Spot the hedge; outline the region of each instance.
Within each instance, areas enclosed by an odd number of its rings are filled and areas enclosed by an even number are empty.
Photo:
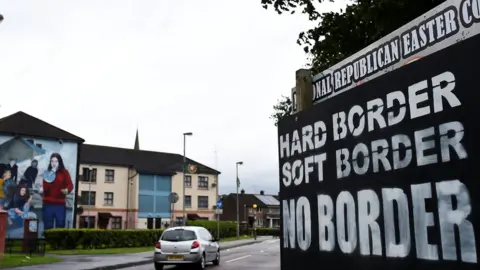
[[[57,250],[76,249],[94,249],[117,248],[133,247],[152,246],[153,248],[155,242],[159,239],[164,230],[160,229],[149,229],[112,230],[96,229],[51,229],[44,232],[47,243],[51,249]],[[236,237],[236,222],[220,221],[220,238]],[[200,226],[205,228],[211,232],[215,238],[217,235],[217,221],[197,220],[199,221],[188,221],[187,225],[194,226]],[[257,236],[280,236],[280,229],[256,228]],[[251,235],[253,231],[249,230],[243,230],[241,234],[246,234]]]
[[[280,229],[278,228],[256,228],[257,237],[258,236],[271,236],[280,237]]]
[[[217,233],[218,227],[217,221],[209,220],[198,220],[194,221],[187,221],[187,225],[190,226],[198,226],[206,228],[214,237],[217,237]],[[220,239],[222,238],[235,237],[236,235],[236,222],[226,221],[220,221]]]
[[[45,231],[45,236],[47,243],[51,249],[57,250],[70,249],[93,249],[116,248],[152,246],[156,243],[164,230],[159,229],[151,230],[114,230],[92,229],[51,229]]]

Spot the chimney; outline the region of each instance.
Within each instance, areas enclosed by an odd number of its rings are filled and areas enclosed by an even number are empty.
[[[260,195],[264,195],[264,191],[262,189],[260,192]]]
[[[241,191],[241,194],[245,194],[245,190],[243,188]]]

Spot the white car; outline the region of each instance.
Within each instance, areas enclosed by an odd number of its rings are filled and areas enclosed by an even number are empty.
[[[192,226],[186,226],[184,227],[178,227],[168,228],[162,235],[156,244],[154,254],[154,265],[156,270],[162,270],[165,265],[191,265],[195,269],[204,269],[207,262],[211,262],[215,265],[219,265],[220,259],[220,247],[217,240],[211,235],[209,231],[202,227]]]

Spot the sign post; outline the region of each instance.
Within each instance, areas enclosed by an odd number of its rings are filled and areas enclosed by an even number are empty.
[[[216,206],[217,224],[217,239],[220,239],[220,214],[223,214],[223,203],[221,199],[219,199],[218,201],[217,199]]]
[[[174,220],[173,222],[175,216],[174,212],[175,208],[174,205],[177,201],[178,203],[179,198],[178,194],[175,192],[171,192],[169,196],[169,201],[171,204],[172,214],[171,216],[172,218],[170,223],[173,224],[174,222]],[[175,220],[176,225],[178,222]],[[183,224],[183,219],[182,222]]]

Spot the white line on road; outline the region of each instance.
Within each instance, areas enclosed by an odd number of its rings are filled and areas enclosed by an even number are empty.
[[[238,258],[236,258],[225,262],[228,263],[239,260],[244,259],[251,256],[252,255],[245,255],[247,256],[243,256]]]
[[[270,244],[278,242],[280,240],[270,240],[266,242]]]

